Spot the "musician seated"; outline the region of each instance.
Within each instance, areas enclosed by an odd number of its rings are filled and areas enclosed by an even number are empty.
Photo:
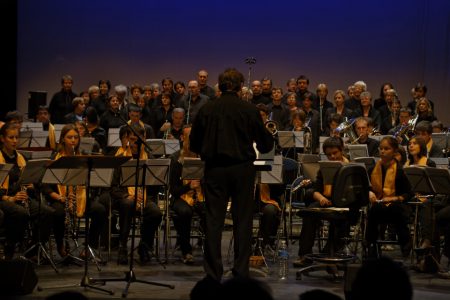
[[[370,176],[371,184],[371,190],[369,193],[369,198],[371,205],[368,214],[368,221],[366,238],[369,246],[369,256],[376,256],[378,251],[376,242],[379,236],[379,224],[394,224],[397,234],[403,256],[408,258],[412,245],[410,233],[408,226],[411,211],[407,203],[411,196],[411,187],[401,165],[395,158],[399,148],[398,140],[391,136],[385,136],[380,143],[380,159],[376,164],[374,168],[368,172]]]
[[[355,127],[358,138],[356,143],[359,144],[366,144],[368,149],[368,154],[373,157],[377,157],[379,156],[379,152],[378,148],[380,143],[376,140],[369,137],[369,119],[366,117],[358,117],[355,121]]]
[[[53,149],[51,150],[56,150],[56,140],[55,129],[53,125],[50,121],[50,116],[48,108],[48,106],[39,106],[38,111],[36,117],[36,121],[42,123],[43,129],[44,131],[48,131],[48,136],[46,142],[46,147]]]
[[[302,267],[310,263],[305,257],[306,254],[311,254],[315,239],[315,235],[318,227],[320,224],[320,220],[314,216],[305,215],[303,219],[299,242],[298,259],[293,262],[295,267]],[[306,193],[307,200],[309,208],[318,207],[331,207],[332,186],[324,184],[323,176],[321,170],[318,171],[317,177],[311,188]],[[343,154],[344,143],[340,137],[330,137],[325,140],[322,147],[325,154],[330,161],[336,161],[348,163],[348,161]],[[350,222],[334,222],[331,226],[335,225],[335,235],[331,241],[333,244],[334,249],[341,249],[343,245],[342,242],[342,238],[348,235]],[[331,245],[325,246],[325,251],[331,247]]]
[[[402,146],[407,146],[409,140],[414,134],[415,133],[411,130],[412,126],[408,126],[412,116],[411,110],[408,108],[402,107],[404,108],[400,108],[399,115],[399,124],[388,131],[388,134],[393,135],[398,141]]]
[[[421,121],[416,124],[415,131],[416,135],[422,137],[425,141],[427,149],[427,157],[445,157],[443,149],[438,145],[434,143],[433,144],[432,133],[433,129],[432,128],[431,122],[427,121]]]
[[[21,173],[26,164],[25,158],[19,153],[16,150],[19,133],[18,127],[12,123],[6,123],[0,130],[0,164],[12,164],[13,166],[5,180],[0,187],[0,210],[3,212],[6,241],[4,248],[5,259],[12,259],[18,243],[23,243],[26,228],[29,218],[32,222],[32,244],[38,243],[38,231],[40,229],[41,241],[45,243],[48,240],[50,233],[51,220],[53,211],[45,204],[41,205],[41,211],[40,222],[37,222],[39,215],[38,202],[35,198],[33,186],[29,186],[24,190],[20,185],[19,181]],[[27,254],[30,258],[38,253],[33,251]]]
[[[53,221],[53,230],[58,253],[62,257],[67,256],[70,251],[68,242],[69,236],[75,230],[73,221],[76,217],[80,218],[84,216],[86,205],[86,191],[85,186],[68,186],[61,184],[43,184],[43,193],[50,205],[55,210]],[[58,152],[55,153],[54,160],[58,160],[62,157],[80,155],[80,134],[75,124],[66,124],[61,131],[60,140],[58,144]],[[105,206],[93,198],[91,201],[89,216],[91,221],[89,235],[89,245],[94,248],[98,248],[99,237],[103,226],[106,223],[107,215]],[[82,251],[80,256],[84,258],[87,254]]]
[[[190,127],[185,127],[181,138],[183,142],[183,148],[173,154],[171,158],[170,191],[172,197],[171,208],[175,213],[174,220],[174,225],[178,235],[177,241],[180,247],[182,254],[181,260],[186,264],[191,264],[195,261],[192,252],[192,247],[190,243],[191,235],[191,225],[194,212],[200,216],[200,225],[202,230],[205,225],[205,209],[204,196],[201,185],[200,179],[185,180],[181,179],[183,166],[184,158],[189,157],[197,157],[199,156],[189,150],[189,141]]]
[[[278,184],[259,183],[258,185],[259,191],[259,200],[256,206],[258,210],[261,214],[259,227],[258,236],[262,238],[262,249],[272,251],[276,250],[275,242],[280,221],[281,215],[280,199],[284,192],[284,185]]]
[[[139,211],[137,215],[142,217],[141,232],[141,240],[138,249],[138,253],[142,264],[150,260],[150,256],[149,251],[153,250],[154,239],[156,231],[162,220],[162,214],[156,202],[158,190],[156,186],[142,187],[138,187],[138,190],[133,186],[128,187],[120,186],[120,173],[118,169],[114,174],[111,193],[112,202],[112,206],[119,211],[119,237],[118,264],[128,264],[128,259],[127,244],[134,214],[134,211]],[[119,135],[122,145],[117,151],[115,156],[130,156],[134,159],[138,159],[138,153],[140,152],[139,160],[147,160],[149,157],[142,144],[139,152],[138,149],[138,137],[133,133],[135,132],[145,140],[145,128],[137,124],[133,126],[134,132],[129,126],[123,126],[120,128]],[[135,197],[137,197],[137,207],[135,201]]]

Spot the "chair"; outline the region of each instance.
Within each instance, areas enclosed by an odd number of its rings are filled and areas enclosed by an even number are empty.
[[[366,170],[363,166],[354,164],[348,164],[340,167],[333,180],[333,188],[331,200],[334,207],[330,208],[305,208],[300,210],[300,214],[304,216],[307,215],[329,222],[328,243],[330,247],[329,253],[321,254],[311,254],[306,256],[314,263],[312,265],[299,269],[296,274],[298,279],[301,279],[302,274],[313,270],[328,269],[328,268],[337,269],[340,265],[344,265],[349,262],[354,261],[358,256],[354,253],[349,253],[341,254],[337,253],[332,241],[334,236],[334,228],[333,223],[349,219],[353,214],[360,213],[362,207],[366,206],[369,202],[369,180]],[[362,239],[358,236],[353,236],[357,244]],[[333,275],[336,279],[338,274],[333,271]],[[362,214],[360,214],[360,222],[362,219]]]

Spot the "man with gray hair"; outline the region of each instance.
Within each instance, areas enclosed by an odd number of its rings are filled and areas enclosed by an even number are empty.
[[[345,107],[346,107],[354,111],[360,106],[360,97],[361,93],[367,90],[367,86],[365,82],[363,81],[356,81],[353,85],[353,96],[350,98],[345,100]]]
[[[183,97],[180,101],[180,106],[185,110],[186,114],[186,124],[188,125],[193,123],[198,112],[201,107],[209,101],[209,97],[206,96],[200,93],[200,87],[198,81],[194,80],[190,80],[188,84],[188,94]]]

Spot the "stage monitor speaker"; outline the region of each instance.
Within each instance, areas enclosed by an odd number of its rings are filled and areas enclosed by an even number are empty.
[[[39,106],[45,106],[46,104],[47,92],[45,91],[31,91],[29,92],[28,105],[28,119],[32,119],[34,120],[38,111]]]
[[[37,284],[38,280],[37,275],[35,272],[33,264],[29,261],[24,259],[15,259],[11,260],[4,260],[0,261],[0,293],[3,295],[24,295],[32,293]]]

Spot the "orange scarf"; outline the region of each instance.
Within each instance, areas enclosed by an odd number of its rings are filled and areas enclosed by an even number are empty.
[[[274,205],[277,209],[281,211],[281,209],[277,201],[270,199],[270,190],[269,185],[265,183],[261,183],[260,185],[259,183],[260,191],[260,199],[263,203],[270,204]]]
[[[201,187],[199,187],[194,190],[190,190],[184,194],[179,197],[186,202],[189,206],[193,206],[194,205],[196,201],[201,202],[205,201],[204,200],[204,196]],[[183,185],[187,185],[190,184],[191,180],[183,180]],[[194,196],[195,194],[195,198]]]
[[[430,152],[433,145],[433,141],[434,140],[430,139],[426,146],[427,150],[427,157],[428,157]]]
[[[414,165],[425,166],[427,165],[427,160],[428,160],[426,156],[422,156],[416,164],[412,164]],[[405,167],[409,167],[411,165],[409,160],[405,163]]]
[[[397,162],[394,160],[392,160],[386,172],[384,183],[382,185],[382,166],[381,161],[377,162],[373,171],[372,170],[371,179],[372,189],[378,199],[383,199],[384,197],[395,196],[396,191],[395,190],[395,181],[397,169]]]

